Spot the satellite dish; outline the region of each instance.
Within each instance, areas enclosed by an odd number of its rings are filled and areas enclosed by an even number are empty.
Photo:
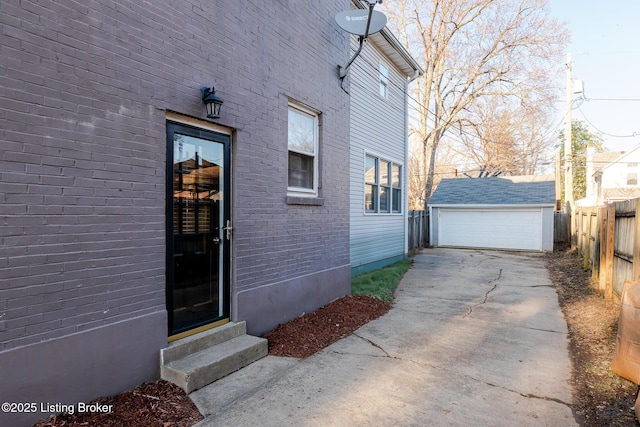
[[[376,11],[372,11],[371,22],[370,22],[368,34],[366,34],[366,30],[369,14],[369,10],[365,9],[357,9],[355,10],[349,10],[338,13],[335,18],[337,24],[344,30],[352,34],[363,36],[376,33],[383,29],[386,24],[387,18],[382,12]]]

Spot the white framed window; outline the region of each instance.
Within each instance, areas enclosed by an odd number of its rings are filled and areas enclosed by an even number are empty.
[[[318,181],[318,113],[296,104],[289,103],[288,112],[288,194],[313,196],[317,195]]]
[[[365,157],[365,174],[364,178],[365,186],[365,199],[364,201],[366,213],[402,213],[402,165],[371,155],[367,154]]]
[[[374,213],[378,212],[378,183],[379,177],[378,168],[378,158],[367,155],[365,162],[365,212],[370,213]]]
[[[402,168],[400,164],[391,163],[391,209],[393,213],[401,213],[402,211]]]
[[[389,75],[389,69],[383,64],[379,64],[379,95],[387,99],[388,95]]]

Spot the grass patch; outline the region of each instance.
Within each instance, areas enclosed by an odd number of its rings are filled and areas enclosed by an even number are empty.
[[[383,268],[370,272],[361,274],[353,277],[351,283],[351,287],[352,295],[367,295],[388,302],[392,302],[393,298],[393,294],[401,279],[405,272],[411,267],[411,260],[402,260]]]

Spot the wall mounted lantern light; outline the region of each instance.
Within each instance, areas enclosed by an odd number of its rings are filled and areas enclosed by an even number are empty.
[[[223,102],[220,98],[215,95],[215,90],[213,86],[211,88],[203,87],[202,90],[202,100],[206,107],[207,111],[207,118],[220,118],[220,109]]]

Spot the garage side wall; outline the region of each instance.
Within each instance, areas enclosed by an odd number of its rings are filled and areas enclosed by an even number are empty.
[[[543,207],[542,210],[542,218],[543,222],[542,229],[543,234],[542,239],[542,251],[553,251],[554,239],[554,207]]]
[[[430,212],[429,216],[430,226],[429,234],[430,238],[430,246],[438,246],[438,240],[439,212],[439,208],[433,207]]]

